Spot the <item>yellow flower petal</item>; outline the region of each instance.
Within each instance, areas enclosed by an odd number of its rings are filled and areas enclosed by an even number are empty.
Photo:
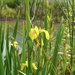
[[[27,60],[25,64],[27,65],[24,66],[28,67],[28,61]]]
[[[32,66],[36,71],[37,69],[37,68],[35,64],[33,63],[32,62]]]
[[[22,70],[25,68],[23,67],[28,67],[28,61],[26,61],[26,62],[22,64],[21,69]],[[35,64],[33,63],[32,62],[32,66],[36,71],[37,69],[37,68]]]
[[[46,38],[48,41],[50,37],[48,31],[45,31]]]
[[[39,30],[37,26],[34,27],[36,28],[31,28],[29,35],[32,41],[35,39],[39,36]]]
[[[26,61],[26,62],[22,64],[21,69],[22,70],[25,68],[23,67],[28,67],[28,61]]]
[[[14,41],[13,44],[14,47],[16,48],[18,44],[18,42],[16,41]]]
[[[38,29],[38,27],[36,25],[35,28],[31,28],[30,33],[29,31],[29,36],[33,42],[34,38],[35,39],[40,35],[38,34],[44,32],[46,36],[46,38],[48,41],[50,37],[48,31],[47,31],[43,29]]]
[[[18,43],[19,42],[15,41],[12,43],[8,45],[11,46],[15,46],[13,47],[17,48]]]
[[[17,45],[19,43],[17,41],[13,41],[15,42],[13,43]]]
[[[23,70],[25,66],[24,62],[21,67],[21,70]]]
[[[40,33],[44,32],[47,40],[49,40],[50,36],[48,32],[49,31],[44,30],[43,28],[42,30],[41,28]]]
[[[43,38],[41,41],[41,46],[43,46],[44,45]]]

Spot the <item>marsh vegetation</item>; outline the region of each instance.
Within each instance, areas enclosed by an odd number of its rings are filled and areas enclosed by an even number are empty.
[[[74,75],[75,73],[75,9],[75,4],[74,0],[69,0],[61,2],[56,1],[58,0],[53,0],[52,2],[48,2],[48,0],[24,0],[0,0],[0,75]]]

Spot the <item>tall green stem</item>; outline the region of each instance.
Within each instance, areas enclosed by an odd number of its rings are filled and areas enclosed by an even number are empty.
[[[72,6],[71,4],[72,12],[72,25],[71,38],[71,69],[73,65],[73,54],[74,56],[73,49],[73,44],[74,38],[73,40],[74,34],[74,0],[72,0]]]
[[[32,47],[32,43],[29,37],[30,27],[31,27],[30,24],[30,9],[29,4],[29,0],[26,0],[26,25],[27,37],[27,41],[28,53],[28,64],[27,75],[31,75],[31,55]]]

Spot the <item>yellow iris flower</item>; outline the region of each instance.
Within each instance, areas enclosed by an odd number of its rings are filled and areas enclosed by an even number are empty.
[[[47,40],[49,40],[50,37],[48,31],[47,31],[43,29],[42,30],[41,28],[40,33],[44,32]]]
[[[28,61],[26,61],[26,62],[22,64],[21,69],[22,70],[25,68],[23,67],[28,67]],[[32,65],[33,69],[37,70],[37,68],[35,64],[33,62]]]
[[[16,49],[18,44],[18,43],[19,42],[15,41],[14,40],[13,45]]]
[[[8,44],[15,47],[16,48],[17,48],[18,42],[16,41],[12,42],[14,43]]]
[[[32,66],[36,71],[37,69],[37,68],[35,64],[33,63],[32,62]]]
[[[29,34],[30,37],[32,41],[38,37],[39,35],[39,30],[37,26],[34,27],[36,28],[31,28],[31,30]]]
[[[46,36],[46,38],[48,41],[50,37],[48,31],[47,31],[43,29],[38,29],[38,27],[36,25],[33,29],[32,27],[29,33],[29,37],[30,37],[32,41],[38,37],[40,33],[44,32]]]
[[[26,61],[26,62],[22,64],[21,69],[22,70],[25,68],[23,67],[28,67],[28,61]]]

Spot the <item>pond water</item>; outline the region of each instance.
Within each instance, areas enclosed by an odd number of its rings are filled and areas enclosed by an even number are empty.
[[[25,21],[23,20],[21,20],[20,22],[19,20],[17,33],[16,41],[18,41],[20,46],[21,46],[22,42],[22,34],[23,24],[26,25]],[[0,22],[2,22],[2,25],[4,25],[8,24],[9,25],[9,29],[10,33],[9,31],[10,36],[13,36],[14,27],[16,22],[15,20],[13,21],[1,21]],[[35,26],[36,25],[40,27],[43,27],[44,23],[43,21],[36,21],[32,24]],[[53,26],[55,26],[55,30],[57,30],[58,24],[57,23]]]
[[[21,46],[22,48],[21,44],[22,46],[22,33],[23,23],[25,26],[25,21],[23,20],[21,21],[19,21],[18,29],[17,34],[16,41],[18,41],[19,45],[18,46],[19,50],[19,54],[20,54],[22,50]],[[9,33],[12,38],[13,34],[14,28],[16,21],[1,21],[0,22],[2,22],[2,24],[3,26],[7,24],[9,25],[9,30],[10,32]],[[36,25],[40,27],[43,27],[44,23],[41,21],[36,21],[32,24],[35,26]],[[5,49],[6,51],[6,48],[4,44],[4,48],[3,57],[4,57],[6,53]],[[55,30],[57,30],[58,26],[59,25],[54,25],[55,27],[54,26]],[[6,41],[3,42],[6,43]],[[3,59],[4,61],[4,58]]]
[[[18,29],[17,34],[16,41],[20,42],[18,43],[21,44],[22,40],[22,29],[24,21],[19,21]],[[14,28],[16,21],[1,21],[3,26],[8,24],[9,26],[9,33],[11,37],[13,34]]]
[[[19,21],[19,24],[17,34],[16,41],[20,44],[18,45],[19,51],[19,55],[21,53],[22,49],[21,47],[22,43],[22,29],[24,21]],[[11,36],[12,38],[13,34],[14,28],[16,21],[0,21],[2,23],[3,29],[4,27],[4,26],[8,24],[9,26],[9,36]],[[3,60],[5,60],[4,57],[6,54],[6,41],[5,39],[4,44],[3,56]],[[9,43],[11,43],[10,40]]]

